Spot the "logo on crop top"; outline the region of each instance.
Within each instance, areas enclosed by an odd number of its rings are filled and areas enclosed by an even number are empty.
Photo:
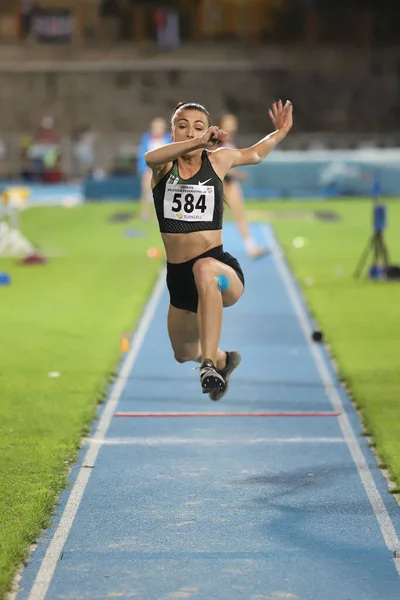
[[[212,179],[210,178],[204,182],[201,182],[199,181],[198,185],[201,186],[205,185],[207,183]]]
[[[170,176],[167,182],[168,185],[177,185],[179,182],[179,178],[174,176],[175,175],[170,175]]]

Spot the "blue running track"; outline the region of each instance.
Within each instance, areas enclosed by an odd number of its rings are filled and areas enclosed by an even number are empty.
[[[173,359],[166,329],[168,298],[162,277],[156,286],[125,362],[74,469],[55,515],[53,528],[45,532],[22,575],[17,600],[103,600],[114,598],[141,600],[400,600],[400,512],[362,432],[358,416],[336,377],[325,348],[310,341],[311,322],[296,285],[268,226],[253,226],[258,239],[265,235],[274,253],[254,263],[246,258],[234,225],[225,226],[224,247],[239,258],[246,274],[246,292],[237,305],[225,311],[221,348],[241,350],[243,364],[233,373],[229,393],[217,404],[201,393],[198,370],[192,364],[178,365]],[[256,412],[271,416],[250,416]],[[275,416],[282,412],[293,416]]]

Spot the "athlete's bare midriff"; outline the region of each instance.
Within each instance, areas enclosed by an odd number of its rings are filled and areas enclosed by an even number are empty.
[[[192,259],[215,247],[222,245],[222,230],[212,230],[208,231],[202,231],[182,234],[170,233],[161,233],[166,252],[167,261],[171,263],[181,263]]]

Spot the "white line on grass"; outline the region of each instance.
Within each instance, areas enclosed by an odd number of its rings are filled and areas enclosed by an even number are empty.
[[[127,355],[111,393],[105,405],[97,428],[93,437],[88,440],[89,447],[83,459],[83,465],[88,466],[94,466],[100,448],[110,424],[126,382],[136,360],[151,322],[154,316],[164,288],[165,276],[165,268],[163,268],[147,304],[138,326],[133,336],[131,349]],[[45,554],[27,600],[41,600],[45,598],[63,548],[74,521],[78,509],[91,474],[92,469],[81,469],[73,486],[59,523]]]
[[[273,253],[279,274],[285,287],[313,357],[315,364],[325,388],[326,393],[330,400],[334,410],[341,413],[338,420],[342,433],[347,444],[365,490],[373,509],[387,547],[393,553],[395,566],[400,576],[400,559],[396,558],[400,550],[400,542],[393,524],[372,475],[354,432],[340,396],[335,386],[320,347],[312,343],[311,338],[312,331],[293,278],[280,250],[278,243],[271,229],[266,226],[262,226],[264,236],[268,243],[270,239],[266,231],[271,231],[274,238]]]

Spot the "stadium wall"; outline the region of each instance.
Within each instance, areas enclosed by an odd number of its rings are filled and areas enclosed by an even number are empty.
[[[355,151],[315,151],[303,152],[285,151],[276,149],[262,164],[244,168],[248,176],[243,182],[244,195],[247,199],[320,198],[382,195],[386,197],[400,197],[400,149],[367,149]],[[87,178],[78,184],[44,185],[25,186],[31,188],[31,196],[29,204],[65,204],[87,201],[138,200],[140,193],[140,182],[136,175],[111,176],[103,174],[99,176]],[[3,188],[22,184],[10,181],[1,183]]]
[[[141,63],[121,64],[112,68],[105,65],[57,65],[45,67],[39,64],[35,68],[10,70],[0,65],[0,126],[2,133],[34,132],[45,115],[53,116],[58,133],[67,134],[78,126],[86,125],[99,132],[110,133],[130,132],[135,134],[145,129],[152,118],[159,115],[168,118],[177,101],[184,100],[197,101],[206,105],[214,116],[225,110],[233,111],[239,116],[241,132],[246,135],[270,130],[268,107],[276,97],[290,98],[295,106],[295,132],[334,132],[338,134],[400,131],[400,113],[397,108],[400,95],[400,81],[395,72],[383,64],[365,60],[363,64],[349,60],[347,65],[343,61],[289,65],[271,59],[268,66],[256,61],[244,60],[231,63],[227,62],[204,63],[200,61],[181,65],[171,62],[164,67]]]

